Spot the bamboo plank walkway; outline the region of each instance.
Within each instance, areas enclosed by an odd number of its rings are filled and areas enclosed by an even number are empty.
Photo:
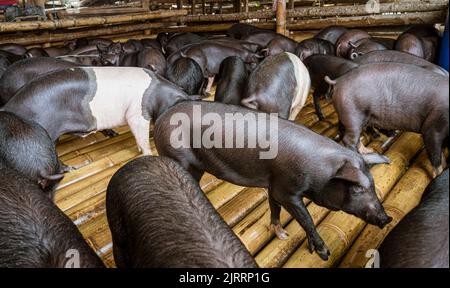
[[[394,217],[394,221],[382,230],[343,212],[331,212],[312,203],[308,203],[308,207],[320,234],[332,252],[329,262],[322,261],[316,254],[309,254],[305,240],[305,233],[299,225],[286,211],[282,210],[281,221],[290,236],[288,240],[278,240],[269,229],[270,214],[266,189],[241,187],[218,179],[208,173],[202,178],[200,185],[215,208],[242,241],[261,267],[363,267],[367,260],[365,253],[368,249],[377,247],[388,232],[403,217],[417,204],[426,186],[431,180],[430,164],[423,150],[423,144],[420,135],[413,133],[404,133],[393,140],[383,136],[373,139],[364,134],[364,142],[379,152],[388,155],[392,161],[392,165],[378,165],[372,168],[378,194],[384,200],[388,214]],[[115,267],[112,251],[111,235],[108,226],[105,210],[105,201],[106,189],[111,177],[118,169],[129,161],[140,156],[133,137],[126,126],[115,130],[121,135],[113,138],[107,138],[100,133],[92,134],[83,139],[70,136],[62,136],[56,148],[62,161],[70,165],[79,165],[83,167],[67,174],[57,189],[55,200],[59,208],[67,214],[78,227],[88,243],[102,258],[108,267]],[[339,133],[337,127],[338,119],[331,103],[321,102],[326,119],[319,122],[314,112],[311,96],[307,104],[297,117],[296,121],[325,136],[333,138]],[[152,152],[157,153],[152,139]]]

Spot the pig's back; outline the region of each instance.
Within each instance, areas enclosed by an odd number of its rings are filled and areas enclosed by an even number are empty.
[[[408,214],[388,235],[380,247],[381,261],[382,267],[393,268],[449,268],[449,262],[449,170],[447,169],[430,184],[424,194],[421,203]]]
[[[145,69],[133,67],[91,67],[87,68],[80,68],[90,75],[91,81],[95,81],[95,92],[87,99],[92,115],[96,118],[97,130],[106,129],[126,124],[126,115],[142,115],[142,100],[150,85],[155,78],[153,73]]]
[[[70,62],[47,57],[37,57],[35,58],[25,59],[14,63],[8,68],[8,72],[0,79],[0,102],[7,103],[14,95],[17,92],[25,85],[30,82],[36,80],[46,74],[67,68],[75,67],[80,65]]]
[[[80,267],[104,267],[101,261],[84,240],[82,236],[70,219],[60,211],[36,185],[22,178],[11,169],[2,167],[0,162],[0,176],[2,182],[0,186],[0,220],[1,225],[0,232],[0,267],[31,267],[42,268],[59,267],[63,268],[67,261],[66,254],[71,248],[79,251]]]
[[[315,168],[318,157],[318,149],[326,155],[331,155],[348,150],[333,141],[311,131],[305,127],[280,118],[276,117],[277,129],[263,135],[269,140],[271,135],[276,143],[271,143],[274,154],[261,154],[262,151],[269,151],[269,148],[232,148],[226,148],[178,149],[172,148],[170,141],[170,133],[180,124],[170,125],[170,118],[178,113],[185,113],[192,118],[193,104],[201,108],[202,115],[209,113],[218,114],[222,120],[238,113],[245,115],[251,115],[257,120],[258,114],[266,116],[266,121],[258,121],[258,129],[237,130],[246,133],[237,135],[245,138],[252,137],[259,138],[257,130],[267,131],[269,127],[269,114],[255,111],[243,107],[215,102],[199,102],[183,102],[176,105],[157,120],[155,130],[155,143],[159,153],[176,159],[181,163],[188,162],[201,171],[205,170],[219,178],[244,186],[259,187],[267,187],[269,183],[269,177],[275,164],[283,169],[298,169],[302,166],[302,170]],[[222,147],[225,147],[226,132],[232,135],[236,140],[236,125],[232,130],[222,122]],[[203,126],[202,132],[204,132],[208,126]],[[312,165],[301,165],[306,162]],[[264,128],[259,124],[265,123]],[[260,142],[256,140],[257,147]],[[244,146],[248,147],[246,141]],[[203,163],[208,163],[207,167]],[[282,163],[290,163],[288,165]]]
[[[134,160],[122,167],[112,178],[107,190],[107,210],[108,218],[113,234],[114,245],[120,244],[127,263],[117,263],[131,267],[167,267],[171,268],[180,267],[189,268],[202,267],[241,267],[256,267],[253,259],[228,226],[220,217],[192,177],[176,162],[166,157],[157,157],[145,156]],[[126,235],[120,232],[127,231]],[[181,259],[178,255],[184,255]]]

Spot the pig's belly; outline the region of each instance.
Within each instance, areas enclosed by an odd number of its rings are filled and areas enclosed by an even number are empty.
[[[197,154],[197,157],[203,165],[202,169],[218,178],[237,185],[251,187],[261,187],[268,188],[270,176],[266,163],[259,161],[270,161],[268,160],[262,160],[252,159],[253,153],[249,152],[249,157],[245,158],[238,154],[240,151],[233,155],[229,156],[221,153],[228,149],[214,149],[215,153],[211,150],[203,151],[203,153]]]
[[[423,120],[423,117],[412,111],[408,111],[407,106],[402,108],[394,109],[387,112],[386,111],[378,111],[372,114],[368,122],[369,125],[379,128],[393,130],[398,130],[414,132],[420,132]]]

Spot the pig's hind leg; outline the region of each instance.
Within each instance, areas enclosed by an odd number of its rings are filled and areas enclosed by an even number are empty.
[[[322,121],[324,120],[324,116],[321,110],[320,103],[320,98],[321,94],[319,90],[319,89],[316,88],[314,91],[313,96],[314,108],[315,106],[316,113],[320,121]]]
[[[442,173],[446,165],[442,150],[445,138],[447,138],[449,134],[444,131],[448,131],[448,125],[440,125],[441,121],[435,121],[429,118],[424,123],[422,127],[422,131],[425,147],[431,163],[433,167],[433,179]]]
[[[269,197],[268,197],[271,214],[271,219],[270,228],[276,235],[279,239],[284,240],[288,239],[288,235],[287,231],[284,230],[280,222],[280,218],[281,206],[270,194],[270,191],[269,193]]]
[[[359,153],[364,154],[373,153],[373,151],[365,147],[362,143],[360,138],[363,130],[364,124],[366,121],[364,115],[358,115],[358,113],[354,111],[348,111],[348,110],[343,113],[339,113],[340,121],[345,130],[342,140],[344,146],[354,151],[358,151]]]

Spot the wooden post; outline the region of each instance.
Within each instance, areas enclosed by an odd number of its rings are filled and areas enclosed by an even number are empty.
[[[197,1],[193,0],[191,2],[191,15],[195,15],[195,8],[196,2]]]
[[[248,13],[249,12],[248,1],[249,0],[244,0],[243,6],[244,4],[244,9],[243,9],[245,13]]]
[[[183,1],[181,0],[177,0],[177,9],[180,10],[182,9]]]
[[[222,14],[223,12],[223,0],[218,0],[219,2],[219,14]]]
[[[294,9],[295,7],[295,3],[294,2],[296,1],[292,0],[289,0],[289,9]]]
[[[204,0],[202,0],[202,14],[206,14],[206,1]]]
[[[142,8],[146,9],[144,10],[149,10],[150,8],[150,0],[142,0]]]
[[[285,35],[286,33],[286,0],[274,0],[277,1],[276,10],[276,32],[280,34]]]

